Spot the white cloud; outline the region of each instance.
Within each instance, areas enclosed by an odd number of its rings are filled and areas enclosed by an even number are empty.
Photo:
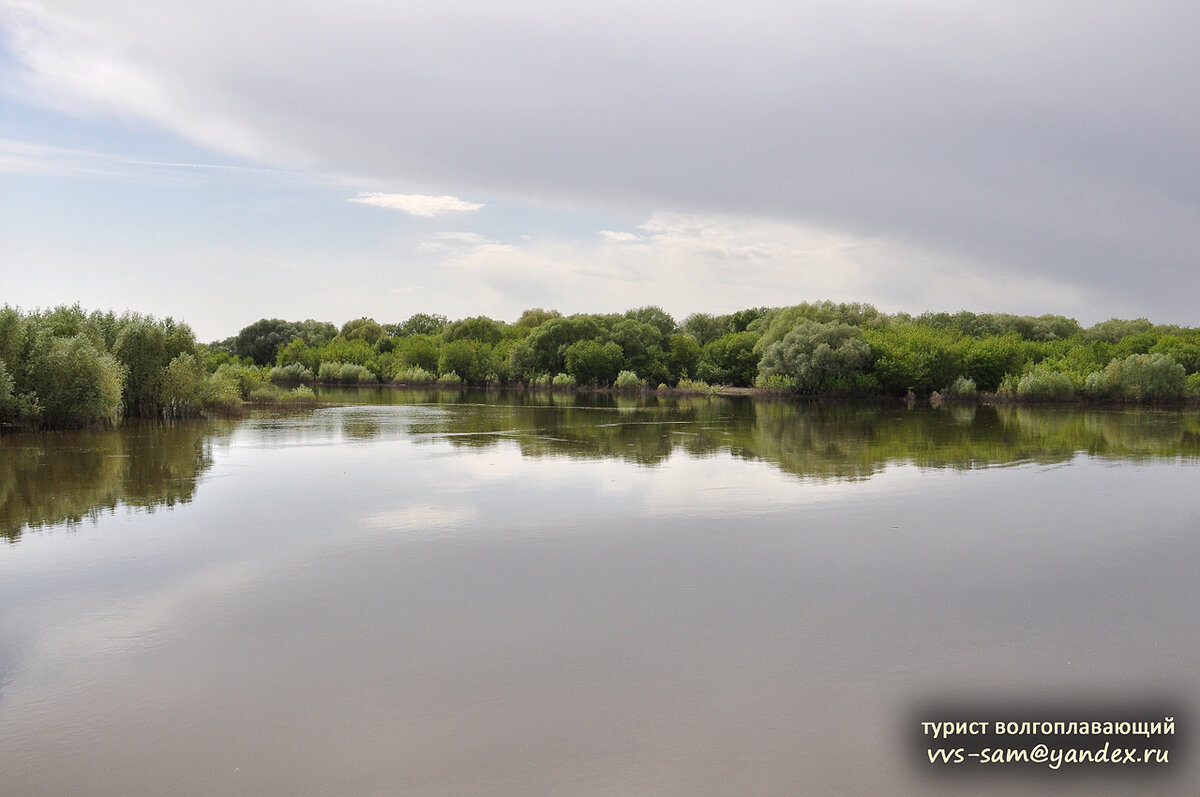
[[[616,242],[626,242],[638,240],[638,236],[633,233],[623,231],[601,230],[599,233],[605,241]]]
[[[1060,311],[1086,316],[1092,294],[1047,276],[1018,279],[991,266],[889,239],[862,239],[801,224],[727,215],[664,213],[656,213],[634,233],[611,231],[600,240],[582,241],[545,237],[505,245],[486,239],[459,239],[460,247],[445,247],[438,252],[452,282],[472,285],[491,294],[479,296],[490,311],[514,317],[522,308],[539,305],[571,312],[597,312],[657,303],[681,318],[692,312],[724,312],[760,305],[784,305],[810,300],[867,301],[886,311],[967,308],[982,311],[1034,312],[1030,295],[1053,296]]]
[[[436,233],[417,247],[420,251],[428,253],[455,253],[484,248],[491,248],[508,249],[508,246],[477,233],[462,231],[458,232],[444,232]]]
[[[468,202],[453,196],[446,195],[440,196],[370,192],[363,192],[348,201],[372,205],[397,210],[416,216],[433,217],[446,212],[469,212],[481,209],[485,205],[478,203]]]

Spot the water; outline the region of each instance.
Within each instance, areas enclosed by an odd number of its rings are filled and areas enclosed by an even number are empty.
[[[1198,672],[1200,416],[1172,412],[814,406],[716,399],[659,400],[376,391],[325,396],[352,404],[226,421],[0,438],[0,652],[0,794],[674,795],[1160,793],[1175,787],[1143,768],[1097,778],[1068,772],[1019,778],[994,771],[951,778],[919,763],[911,729],[927,705],[964,703],[1101,706],[1117,701],[1173,712],[1185,728]],[[1195,783],[1182,738],[1165,773]]]

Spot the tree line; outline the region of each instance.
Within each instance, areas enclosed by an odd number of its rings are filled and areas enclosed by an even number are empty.
[[[338,327],[329,322],[260,319],[224,341],[199,345],[187,324],[137,314],[85,311],[77,305],[27,313],[7,306],[0,310],[0,421],[54,428],[112,423],[122,417],[177,417],[213,410],[232,410],[245,401],[302,401],[312,399],[311,384],[414,384],[703,389],[711,385],[765,388],[802,395],[850,397],[928,395],[969,398],[981,393],[1024,400],[1091,399],[1165,401],[1200,395],[1200,329],[1116,318],[1086,328],[1066,316],[958,313],[886,314],[867,304],[824,301],[783,307],[758,307],[722,315],[696,313],[678,321],[660,307],[646,306],[621,313],[564,315],[554,310],[530,309],[512,323],[481,316],[452,320],[440,314],[417,313],[396,324],[361,317]]]

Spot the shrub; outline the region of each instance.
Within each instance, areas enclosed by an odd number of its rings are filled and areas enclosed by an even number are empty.
[[[1042,400],[1063,400],[1071,398],[1074,394],[1074,385],[1069,376],[1063,373],[1042,368],[1036,368],[1023,375],[1017,384],[1016,392],[1019,397]]]
[[[282,394],[282,390],[273,384],[263,384],[252,390],[248,397],[249,402],[263,404],[274,404],[279,400]]]
[[[213,376],[229,381],[235,384],[239,393],[239,398],[246,396],[251,390],[264,383],[264,370],[253,366],[247,366],[232,362],[219,365],[215,370]]]
[[[305,385],[300,385],[279,397],[283,401],[291,403],[308,403],[316,400],[316,394],[311,388]]]
[[[576,380],[574,376],[566,373],[560,373],[555,375],[551,383],[554,387],[567,388],[571,388],[576,386]]]
[[[394,381],[399,383],[416,384],[426,384],[431,383],[437,380],[436,375],[419,366],[410,366],[400,370],[395,374]]]
[[[781,339],[765,347],[759,367],[760,375],[767,377],[778,376],[791,377],[797,391],[809,393],[835,391],[839,385],[856,382],[855,378],[865,372],[871,361],[871,348],[864,339],[860,328],[840,323],[822,323],[806,320],[800,322]]]
[[[712,394],[717,392],[718,388],[710,385],[703,381],[684,378],[679,380],[675,388],[677,391],[693,393]]]
[[[944,393],[945,397],[958,398],[974,398],[977,394],[976,384],[974,380],[960,375],[954,382]]]
[[[759,338],[758,334],[751,332],[740,332],[725,335],[714,340],[703,347],[701,358],[696,367],[696,376],[707,381],[744,386],[752,386],[758,369],[759,357],[754,348]]]
[[[199,388],[199,396],[201,405],[206,409],[213,409],[225,412],[234,412],[240,407],[243,397],[243,393],[238,383],[226,373],[222,374],[219,367],[218,372],[209,375]]]
[[[40,405],[42,422],[52,427],[74,427],[114,423],[121,408],[124,370],[119,362],[111,355],[98,351],[90,339],[82,334],[67,338],[42,337],[35,345],[28,367],[28,381],[36,397],[36,401],[26,403],[26,412]]]
[[[292,362],[286,365],[276,366],[270,369],[268,379],[274,383],[291,383],[311,380],[313,377],[312,371],[298,362]]]
[[[641,386],[641,381],[635,372],[628,370],[621,370],[614,383],[615,387],[619,389],[633,389]]]
[[[792,390],[796,389],[796,380],[792,377],[785,374],[766,374],[760,373],[755,382],[755,386],[759,388],[775,390]]]
[[[1086,377],[1083,388],[1083,392],[1088,396],[1094,398],[1101,398],[1113,395],[1114,391],[1113,387],[1109,382],[1105,375],[1104,371],[1094,371]]]
[[[8,373],[7,369],[3,360],[0,360],[0,421],[15,417],[17,410],[17,402],[13,392],[13,387],[14,383],[12,378]]]
[[[1184,396],[1187,386],[1187,378],[1184,368],[1171,357],[1160,353],[1131,355],[1122,360],[1115,359],[1103,370],[1103,382],[1110,392],[1136,401],[1175,399]]]
[[[318,381],[329,383],[352,384],[364,382],[375,381],[375,377],[372,371],[365,366],[353,363],[341,362],[322,362],[318,372]]]
[[[449,385],[458,385],[462,383],[462,380],[456,372],[450,371],[449,373],[443,374],[438,377],[437,382],[438,384]]]
[[[352,384],[377,381],[372,371],[365,366],[351,363],[343,363],[339,369],[338,376],[338,381],[343,384]]]
[[[619,371],[624,359],[622,347],[614,342],[600,343],[594,340],[583,340],[572,344],[566,349],[564,358],[566,370],[579,383],[611,384]]]
[[[1017,392],[1018,380],[1014,374],[1005,374],[995,392],[998,397],[1007,398],[1011,398],[1015,396]]]
[[[200,361],[193,354],[181,354],[171,360],[162,377],[162,397],[163,413],[168,416],[179,417],[194,414],[199,410],[201,402],[201,385],[208,380]]]

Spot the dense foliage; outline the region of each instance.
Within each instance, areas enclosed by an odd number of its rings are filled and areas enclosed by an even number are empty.
[[[217,353],[197,344],[190,328],[169,318],[161,320],[137,314],[87,313],[77,305],[27,313],[7,306],[0,308],[0,422],[48,428],[67,428],[111,425],[121,417],[182,417],[217,408],[232,409],[238,407],[252,385],[263,381],[258,370],[226,353]]]
[[[667,387],[703,391],[711,385],[756,386],[812,395],[871,396],[933,395],[963,399],[982,394],[1026,400],[1102,399],[1140,402],[1177,400],[1200,392],[1200,330],[1117,318],[1087,328],[1063,316],[958,313],[886,314],[867,304],[839,304],[826,301],[774,308],[752,308],[725,315],[694,314],[679,322],[658,306],[639,307],[623,313],[563,315],[555,310],[529,309],[514,324],[482,316],[454,320],[421,312],[393,324],[360,317],[338,327],[328,322],[260,319],[227,340],[199,346],[187,325],[134,314],[86,313],[77,306],[27,313],[5,306],[0,313],[0,421],[59,427],[107,424],[122,416],[176,416],[238,406],[244,400],[309,399],[311,392],[295,390],[306,383],[492,385],[563,387]]]

